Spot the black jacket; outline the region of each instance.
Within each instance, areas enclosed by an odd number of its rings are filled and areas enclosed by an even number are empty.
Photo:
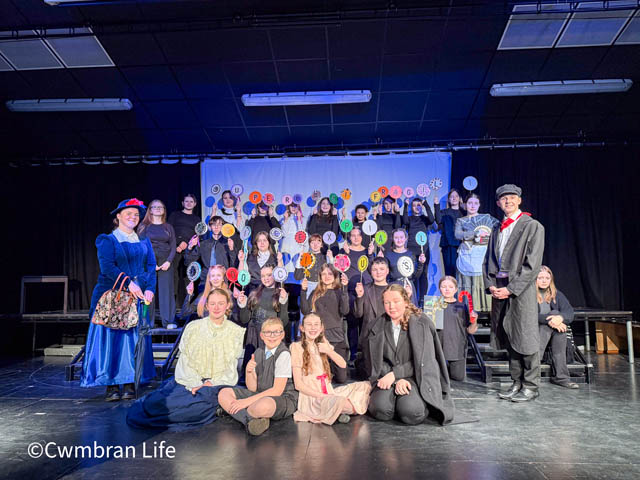
[[[451,394],[450,382],[444,355],[434,324],[425,314],[411,316],[409,322],[408,335],[412,347],[414,375],[421,397],[428,405],[430,414],[442,425],[448,424],[453,420],[455,408]],[[372,370],[370,380],[373,383],[383,376],[383,356],[385,337],[384,331],[385,323],[390,320],[385,313],[379,317],[371,328],[368,339]]]
[[[551,315],[561,315],[563,318],[563,323],[568,325],[574,320],[574,312],[573,308],[564,294],[558,290],[556,293],[556,300],[550,303],[550,312],[543,314],[539,313],[538,318],[539,324],[548,325],[546,318]],[[539,303],[538,312],[540,309],[540,305]]]

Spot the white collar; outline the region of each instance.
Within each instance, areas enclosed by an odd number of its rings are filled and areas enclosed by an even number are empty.
[[[139,238],[134,230],[132,233],[128,234],[119,228],[116,228],[113,232],[114,235],[120,243],[124,242],[137,243],[139,242]]]
[[[517,209],[511,216],[504,218],[510,218],[514,220],[515,221],[522,213],[520,209]]]

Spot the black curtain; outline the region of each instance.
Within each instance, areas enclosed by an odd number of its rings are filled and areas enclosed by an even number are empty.
[[[545,250],[543,263],[553,270],[557,287],[566,294],[573,305],[598,308],[640,310],[635,278],[639,265],[636,245],[639,237],[637,206],[640,199],[634,177],[640,151],[637,147],[602,148],[523,149],[463,151],[453,153],[452,186],[461,188],[464,176],[474,175],[480,184],[476,190],[481,200],[481,212],[488,212],[500,219],[502,215],[495,202],[495,188],[506,183],[514,183],[523,189],[521,209],[530,213],[545,226]]]
[[[144,201],[147,206],[152,199],[161,199],[167,206],[168,212],[182,208],[181,201],[184,193],[194,193],[199,200],[200,165],[129,165],[110,165],[44,166],[38,167],[2,168],[3,181],[2,200],[5,216],[5,245],[0,254],[5,273],[1,277],[4,302],[1,311],[7,313],[18,312],[20,280],[23,275],[68,275],[70,284],[69,309],[88,309],[91,294],[98,275],[98,266],[95,244],[96,235],[112,231],[112,218],[109,213],[123,199],[134,197]]]

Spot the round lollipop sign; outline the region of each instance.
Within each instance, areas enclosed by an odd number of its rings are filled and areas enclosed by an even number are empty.
[[[381,230],[376,233],[375,237],[375,241],[379,246],[383,246],[387,242],[388,238],[386,231],[382,230]]]
[[[471,191],[475,190],[478,186],[478,182],[476,178],[472,176],[468,176],[463,179],[463,186],[466,190]]]
[[[421,197],[428,197],[431,191],[428,185],[423,183],[418,185],[416,189],[416,193]]]
[[[231,224],[228,223],[222,226],[221,232],[224,237],[228,238],[234,235],[235,231],[235,227]]]
[[[367,269],[369,262],[367,255],[363,255],[358,258],[358,269],[361,273],[365,271]]]
[[[283,195],[282,199],[282,203],[287,206],[293,203],[293,198],[291,195],[285,194],[287,195]]]
[[[198,262],[194,261],[194,262],[190,263],[187,268],[187,278],[192,282],[193,282],[199,279],[201,275],[202,270],[201,266]]]
[[[277,242],[278,241],[283,237],[283,233],[281,229],[276,227],[275,227],[270,230],[269,235],[271,239]]]
[[[331,193],[329,197],[329,200],[331,204],[335,206],[336,205],[339,203],[339,198],[337,194],[333,193]]]
[[[378,192],[379,192],[382,198],[388,196],[390,191],[389,190],[386,186],[382,186],[378,188]]]
[[[344,273],[345,272],[350,268],[351,264],[349,256],[345,254],[339,254],[335,256],[334,261],[334,266],[340,271]]]
[[[219,184],[215,184],[213,185],[212,185],[210,190],[213,195],[215,195],[219,194],[221,190],[221,186]]]
[[[350,199],[352,194],[351,193],[350,189],[345,189],[341,191],[341,198],[345,201],[349,200]]]
[[[283,267],[275,267],[273,271],[273,276],[275,281],[278,282],[283,282],[287,279],[288,275],[287,270]]]
[[[243,288],[250,283],[251,277],[251,276],[248,270],[242,270],[238,272],[238,282]]]
[[[268,192],[263,195],[263,200],[266,205],[272,205],[275,199],[275,197],[273,193]]]
[[[435,177],[430,181],[429,185],[431,189],[431,190],[436,191],[440,189],[443,185],[443,182],[441,178]]]
[[[420,231],[416,233],[415,239],[417,244],[420,245],[421,249],[421,253],[424,254],[424,245],[426,245],[427,241],[427,236],[426,232],[422,231]]]
[[[376,222],[373,220],[367,220],[362,224],[362,229],[364,233],[370,236],[375,234],[378,228]]]
[[[336,235],[334,232],[329,230],[323,234],[323,242],[328,245],[332,245],[336,240]]]
[[[408,278],[414,273],[415,268],[413,260],[408,256],[401,256],[398,260],[397,264],[397,268],[399,272],[403,277]]]
[[[381,199],[381,195],[379,191],[377,189],[376,191],[372,192],[370,196],[370,200],[375,203],[378,203],[380,200]]]
[[[244,226],[240,234],[241,241],[242,240],[246,240],[250,238],[252,233],[251,228],[250,226]]]
[[[299,244],[304,244],[307,239],[307,234],[305,231],[301,230],[299,231],[297,231],[294,237],[295,241]]]
[[[229,282],[233,283],[234,284],[237,282],[239,273],[237,269],[233,267],[231,267],[226,270],[226,276]]]
[[[401,197],[403,192],[402,188],[401,187],[396,185],[397,186],[392,186],[389,190],[389,194],[393,199],[397,199]]]
[[[342,232],[346,233],[350,232],[353,228],[353,224],[351,220],[349,219],[344,219],[340,224],[340,228]]]
[[[411,187],[405,187],[404,192],[403,192],[405,197],[408,198],[410,198],[414,196],[415,194],[415,190]]]
[[[302,203],[303,197],[302,195],[298,193],[293,195],[293,203],[300,204]]]
[[[237,197],[238,197],[243,193],[244,189],[244,187],[240,184],[234,184],[230,189],[233,195]]]
[[[261,199],[262,201],[262,196],[260,192],[256,191],[254,191],[249,194],[249,200],[253,205],[260,203]]]
[[[204,222],[199,222],[195,227],[195,231],[197,235],[201,236],[206,234],[208,230],[207,224]]]

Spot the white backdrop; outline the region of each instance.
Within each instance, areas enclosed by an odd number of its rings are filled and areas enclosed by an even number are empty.
[[[241,199],[243,204],[248,202],[249,193],[256,190],[263,194],[269,192],[274,194],[277,215],[280,220],[284,209],[281,198],[286,194],[291,195],[300,194],[303,199],[301,203],[306,222],[314,207],[309,195],[315,190],[319,190],[323,197],[335,193],[339,196],[341,191],[346,188],[351,189],[352,197],[346,204],[349,219],[355,206],[359,203],[370,205],[370,193],[384,185],[389,188],[395,185],[414,188],[421,183],[429,183],[432,178],[442,179],[442,187],[437,193],[442,199],[448,191],[450,184],[451,154],[447,152],[432,152],[427,153],[396,155],[336,156],[266,159],[207,159],[201,165],[202,218],[209,218],[214,203],[221,204],[221,192],[213,196],[210,188],[217,183],[224,191],[236,183],[245,187]],[[431,263],[428,274],[430,287],[428,294],[434,294],[443,268],[439,247],[439,233],[429,232],[429,242],[431,254]],[[428,199],[433,209],[434,193]],[[337,207],[342,208],[342,199]]]

